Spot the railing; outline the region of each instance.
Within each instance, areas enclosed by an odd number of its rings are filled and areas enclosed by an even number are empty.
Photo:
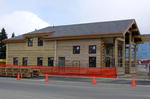
[[[43,75],[44,74],[54,75],[63,76],[79,76],[94,77],[103,77],[112,78],[116,78],[117,76],[116,72],[116,68],[114,67],[95,68],[89,67],[91,68],[85,67],[66,67],[56,66],[52,67],[44,66],[30,66],[14,65],[4,64],[0,64],[0,67],[15,67],[19,68],[22,67],[26,68],[39,69]]]

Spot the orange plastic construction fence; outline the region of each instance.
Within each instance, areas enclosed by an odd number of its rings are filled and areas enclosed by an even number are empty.
[[[112,78],[116,78],[117,76],[116,72],[116,68],[114,67],[108,67],[110,68],[106,67],[102,68],[88,67],[69,67],[55,66],[51,67],[45,66],[28,66],[30,65],[26,66],[18,65],[0,64],[0,67],[14,67],[18,68],[22,67],[26,68],[39,69],[43,75],[44,74],[54,75],[63,76],[79,76],[94,77],[103,77]]]

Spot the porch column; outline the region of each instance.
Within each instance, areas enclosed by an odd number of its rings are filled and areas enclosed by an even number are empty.
[[[129,33],[129,62],[127,70],[127,72],[125,73],[129,74],[130,73],[130,69],[132,64],[132,45],[131,38],[132,40],[132,35],[133,34]]]
[[[136,62],[137,50],[137,46],[135,44],[134,49],[134,65],[136,68]]]
[[[125,54],[125,41],[121,42],[123,43],[122,46],[122,65],[124,69],[125,67],[125,57],[126,59]]]
[[[119,40],[115,39],[115,43],[114,46],[115,44],[114,49],[114,54],[115,62],[115,66],[118,67],[118,41]]]

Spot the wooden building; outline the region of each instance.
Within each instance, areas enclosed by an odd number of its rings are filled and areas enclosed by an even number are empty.
[[[111,67],[116,66],[118,71],[118,73],[130,73],[135,66],[135,64],[132,64],[134,59],[134,63],[136,63],[136,45],[142,42],[142,39],[138,28],[135,20],[134,19],[131,19],[127,20],[123,20],[104,22],[89,23],[81,24],[68,25],[58,26],[47,27],[42,29],[36,30],[32,32],[28,33],[5,40],[5,41],[7,45],[7,64],[22,65],[32,65],[53,66],[69,66],[92,67]]]

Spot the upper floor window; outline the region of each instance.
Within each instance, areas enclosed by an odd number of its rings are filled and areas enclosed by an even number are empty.
[[[89,45],[89,53],[91,54],[95,54],[96,52],[96,45]]]
[[[73,54],[80,54],[80,46],[73,46]]]
[[[22,65],[25,65],[26,66],[28,62],[28,58],[27,57],[23,57],[22,60]]]
[[[28,38],[28,46],[33,46],[33,38]]]
[[[13,65],[18,65],[18,57],[14,57],[13,60]]]
[[[38,38],[38,46],[43,46],[43,39],[42,38]]]

